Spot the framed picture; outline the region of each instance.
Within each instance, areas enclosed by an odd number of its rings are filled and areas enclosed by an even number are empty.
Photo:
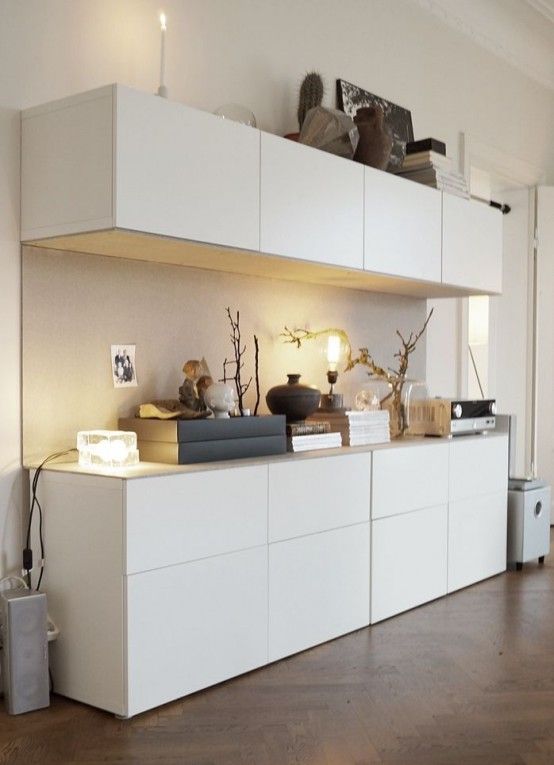
[[[371,93],[353,84],[341,79],[337,79],[337,107],[353,118],[360,107],[379,106],[383,109],[386,125],[390,128],[393,140],[391,155],[387,171],[393,172],[401,168],[405,155],[406,143],[414,140],[412,120],[410,111],[381,97]]]
[[[136,345],[121,343],[111,345],[111,364],[112,376],[114,388],[131,387],[136,387],[138,384],[136,370]]]

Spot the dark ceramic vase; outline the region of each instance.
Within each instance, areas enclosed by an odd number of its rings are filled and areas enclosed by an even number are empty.
[[[383,170],[387,168],[390,158],[393,141],[390,130],[385,123],[383,109],[377,106],[359,108],[353,120],[359,129],[359,141],[354,160],[369,166]]]
[[[285,414],[287,422],[293,422],[303,420],[318,409],[321,396],[320,391],[314,386],[299,384],[300,374],[288,374],[288,383],[271,388],[266,395],[266,403],[272,414]]]

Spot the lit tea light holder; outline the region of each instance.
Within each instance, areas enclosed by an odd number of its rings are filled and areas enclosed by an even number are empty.
[[[77,435],[77,447],[79,454],[79,466],[88,468],[92,467],[108,469],[133,466],[139,464],[139,452],[137,446],[137,435],[133,432],[121,431],[94,430],[90,431],[80,431]]]

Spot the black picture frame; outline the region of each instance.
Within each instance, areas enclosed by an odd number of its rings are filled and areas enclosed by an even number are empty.
[[[394,172],[400,169],[404,160],[406,151],[406,144],[414,140],[411,112],[407,109],[391,102],[343,79],[337,79],[336,83],[337,91],[337,104],[339,109],[343,111],[353,119],[360,107],[379,106],[383,109],[386,125],[390,128],[393,142],[390,160],[386,171]]]

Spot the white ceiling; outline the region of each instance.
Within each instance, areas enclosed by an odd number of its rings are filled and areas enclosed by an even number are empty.
[[[534,80],[554,91],[554,0],[414,0],[419,6],[432,13],[444,23],[470,38],[477,44],[487,49]]]

